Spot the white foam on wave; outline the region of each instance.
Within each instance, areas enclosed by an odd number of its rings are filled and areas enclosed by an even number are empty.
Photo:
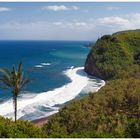
[[[51,63],[39,63],[42,65],[47,66],[51,65]]]
[[[75,68],[72,67],[72,68],[65,71],[64,72],[65,75],[71,79],[71,82],[61,87],[50,91],[39,93],[31,98],[19,98],[18,101],[18,116],[16,117],[21,118],[21,117],[24,119],[32,120],[48,116],[58,112],[59,108],[58,105],[61,105],[73,99],[77,96],[78,96],[81,91],[85,88],[86,88],[88,84],[91,85],[92,85],[90,90],[93,92],[95,91],[95,92],[99,90],[105,83],[103,80],[98,80],[89,78],[85,72],[84,73],[83,67],[79,67]],[[13,104],[12,99],[9,100],[1,104],[0,105],[0,115],[2,115],[9,118],[13,118]]]
[[[35,65],[35,67],[40,68],[44,67],[41,65]]]
[[[35,67],[39,68],[43,68],[42,67],[51,65],[51,63],[40,63],[39,65],[35,65]]]

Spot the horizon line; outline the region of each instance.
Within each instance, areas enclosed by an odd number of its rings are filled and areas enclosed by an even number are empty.
[[[20,39],[22,40],[16,39],[18,40],[14,39],[9,40],[11,39],[7,40],[9,39],[2,39],[4,40],[0,40],[1,41],[76,41],[74,42],[83,41],[87,41],[94,42],[96,40],[36,40],[32,39],[34,40],[30,39],[32,40],[26,39],[28,40],[22,39],[24,40]]]

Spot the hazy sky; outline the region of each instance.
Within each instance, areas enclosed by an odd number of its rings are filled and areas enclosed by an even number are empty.
[[[48,2],[40,3],[4,3],[0,2],[0,40],[95,40],[99,37],[104,34],[109,34],[118,31],[128,29],[135,29],[140,28],[140,3],[118,3],[113,2],[101,3],[102,2],[82,3],[52,3]]]

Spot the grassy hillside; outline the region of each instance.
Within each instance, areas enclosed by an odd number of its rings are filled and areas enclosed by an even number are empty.
[[[82,98],[82,99],[75,101],[71,102],[70,104],[65,106],[64,108],[60,110],[60,112],[52,117],[49,121],[49,123],[44,126],[44,130],[50,138],[51,137],[140,137],[140,119],[139,121],[140,113],[140,90],[139,86],[140,84],[140,80],[130,79],[126,79],[128,80],[114,80],[110,82],[98,92]]]
[[[138,30],[134,31],[129,31],[119,32],[112,35],[106,35],[97,40],[97,41],[91,50],[87,58],[85,65],[85,71],[90,74],[101,78],[106,80],[113,79],[121,78],[136,77],[140,77],[140,72],[139,74],[140,68],[140,31]]]

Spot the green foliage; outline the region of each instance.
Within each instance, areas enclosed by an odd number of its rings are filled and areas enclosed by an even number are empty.
[[[128,126],[127,126],[125,131],[126,135],[126,137],[140,138],[140,120],[138,119],[136,119],[134,120],[130,122],[129,122]]]
[[[9,119],[5,119],[2,117],[0,117],[0,138],[42,138],[47,136],[42,132],[42,130],[41,129],[36,127],[31,123],[27,121],[20,121],[20,120],[15,123]]]
[[[134,137],[132,128],[130,127],[133,127],[135,132],[139,135],[140,127],[139,128],[138,125],[134,127],[131,123],[135,117],[136,121],[137,120],[140,113],[140,90],[139,86],[140,84],[140,80],[132,78],[125,80],[115,80],[108,82],[106,86],[102,88],[99,92],[92,94],[92,93],[88,96],[83,97],[79,100],[75,100],[61,109],[59,113],[51,117],[48,123],[49,124],[44,125],[44,130],[46,134],[50,137],[54,136],[55,137],[54,133],[58,132],[56,136],[57,137]],[[127,130],[127,134],[126,136],[126,132]],[[135,130],[136,127],[136,132]]]
[[[139,119],[140,115],[140,87],[139,89],[140,81],[140,29],[135,31],[131,31],[119,32],[112,35],[106,35],[97,40],[95,44],[92,48],[87,58],[88,61],[86,61],[85,68],[86,72],[93,75],[109,81],[105,82],[108,83],[100,90],[96,93],[91,93],[87,96],[84,97],[79,100],[75,100],[70,103],[61,109],[59,113],[50,118],[48,124],[44,125],[43,130],[50,137],[61,137],[92,138],[108,138],[117,137],[121,138],[128,137],[140,137],[140,123]],[[57,131],[57,135],[53,135],[56,133]]]
[[[140,67],[140,55],[139,57],[140,49],[140,31],[138,30],[134,31],[132,31],[120,32],[112,35],[106,35],[97,40],[90,53],[92,56],[92,60],[97,69],[99,74],[95,74],[95,76],[99,77],[106,80],[122,78],[122,74],[123,76],[123,78],[128,78],[128,74],[129,76],[129,77],[134,75],[135,73],[135,77],[138,77],[140,76],[139,74],[136,76],[135,71],[137,71],[137,68],[138,67]],[[89,68],[92,65],[85,64],[88,65]],[[93,73],[89,71],[87,71],[90,73]],[[138,66],[136,67],[135,65],[137,65]]]

